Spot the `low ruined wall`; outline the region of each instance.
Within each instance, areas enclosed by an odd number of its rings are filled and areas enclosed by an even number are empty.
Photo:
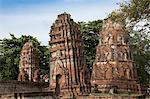
[[[11,81],[0,81],[0,94],[2,95],[3,94],[7,94],[20,93],[24,93],[29,92],[27,93],[32,92],[46,92],[48,88],[48,83],[44,83],[46,82],[42,83],[29,82],[25,82]]]
[[[88,95],[90,96],[77,96],[76,99],[150,99],[150,96],[133,96],[127,95],[129,96],[125,95],[127,96],[117,95],[112,96],[108,95],[102,95],[98,96],[92,95]]]
[[[0,99],[57,99],[57,98],[53,92],[34,92],[30,93],[17,93],[4,95],[0,95]]]

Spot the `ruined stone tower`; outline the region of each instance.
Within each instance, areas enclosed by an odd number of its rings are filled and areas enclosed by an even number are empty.
[[[38,55],[36,50],[33,46],[32,42],[26,42],[23,47],[21,53],[20,57],[19,70],[20,72],[18,76],[18,81],[35,81],[38,79],[34,77],[35,75],[38,76],[34,73],[38,73],[39,67],[39,60]]]
[[[71,18],[70,14],[65,13],[58,15],[58,17],[51,27],[50,34],[49,32],[50,38],[50,42],[49,40],[51,56],[50,61],[50,89],[55,89],[57,95],[61,93],[66,91],[64,90],[68,90],[71,91],[69,92],[74,94],[79,92],[80,90],[80,86],[82,86],[84,82],[84,71],[85,67],[84,62],[83,43],[83,41],[81,35],[80,29],[78,24],[74,22]],[[73,88],[76,87],[76,90]]]
[[[129,46],[128,39],[128,33],[125,32],[120,24],[117,23],[112,21],[109,19],[105,20],[104,21],[102,29],[102,30],[100,33],[99,45],[97,46],[96,55],[96,60],[93,66],[92,76],[91,83],[92,85],[96,85],[98,90],[98,91],[102,92],[106,92],[106,93],[110,92],[112,93],[116,91],[119,93],[126,93],[131,92],[136,93],[139,91],[139,87],[137,83],[138,80],[136,70],[135,65],[133,61],[133,58],[131,50]]]

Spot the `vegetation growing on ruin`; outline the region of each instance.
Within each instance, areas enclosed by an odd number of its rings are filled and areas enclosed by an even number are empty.
[[[119,22],[124,25],[124,26],[129,33],[130,39],[130,44],[133,51],[134,60],[138,71],[138,75],[141,83],[149,83],[150,81],[150,28],[150,19],[149,15],[150,11],[150,4],[148,0],[131,0],[127,2],[120,3],[120,7],[117,11],[113,11],[108,17],[114,20],[115,21]],[[20,53],[22,47],[24,43],[30,40],[33,42],[34,46],[38,51],[40,58],[40,67],[43,71],[44,73],[48,73],[49,69],[49,58],[50,54],[48,50],[48,46],[41,46],[39,41],[35,38],[31,36],[24,36],[24,35],[18,38],[17,38],[12,34],[11,33],[11,38],[0,39],[0,80],[5,80],[5,79],[9,80],[13,80],[17,79],[18,74]],[[90,71],[91,71],[93,63],[95,59],[96,49],[96,47],[99,41],[99,31],[101,30],[102,26],[102,20],[94,20],[96,21],[84,22],[79,22],[79,23],[81,27],[81,31],[83,36],[85,51],[86,63],[88,66]]]
[[[41,46],[40,43],[35,37],[22,35],[22,36],[18,38],[16,37],[12,34],[10,34],[11,36],[11,38],[7,38],[3,39],[0,40],[0,80],[16,80],[18,76],[19,70],[19,66],[20,56],[21,50],[23,46],[26,42],[30,40],[31,41],[32,41],[34,46],[37,50],[39,55],[40,62],[40,66],[39,66],[42,70],[44,74],[47,73],[48,73],[49,69],[48,64],[49,66],[49,54],[48,47],[46,46]]]

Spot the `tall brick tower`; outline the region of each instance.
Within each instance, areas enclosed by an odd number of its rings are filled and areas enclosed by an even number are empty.
[[[96,56],[96,60],[93,66],[92,76],[91,83],[92,85],[96,85],[98,90],[98,91],[102,92],[106,92],[106,93],[114,91],[114,90],[118,92],[119,93],[127,93],[129,92],[134,93],[138,93],[139,91],[139,86],[137,83],[138,80],[136,70],[135,65],[133,61],[133,58],[131,50],[129,46],[128,39],[128,33],[125,32],[120,24],[116,23],[109,19],[105,20],[104,19],[102,30],[100,33],[99,45],[97,47]]]
[[[20,72],[18,76],[18,81],[34,81],[34,76],[35,76],[34,74],[36,70],[36,73],[39,68],[39,60],[38,55],[36,50],[33,46],[32,42],[26,42],[23,47],[21,52],[20,59],[19,68]]]
[[[66,95],[65,91],[69,91],[68,93],[78,94],[79,91],[84,82],[84,73],[85,67],[84,63],[83,42],[81,35],[80,29],[78,24],[74,22],[71,18],[70,14],[64,13],[59,15],[58,16],[58,17],[51,27],[50,34],[49,32],[50,38],[50,42],[49,40],[51,56],[50,61],[50,89],[55,89],[55,91],[57,95],[64,92]]]

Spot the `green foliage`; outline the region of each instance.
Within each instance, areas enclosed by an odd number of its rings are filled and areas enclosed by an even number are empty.
[[[133,35],[131,36],[130,37],[131,45],[133,52],[134,60],[137,68],[139,79],[141,83],[146,84],[150,82],[150,39],[146,38],[145,39],[141,38],[141,36],[139,32],[135,31],[131,32],[133,33],[129,33]]]
[[[109,16],[110,17],[116,21],[121,21],[119,22],[123,21],[127,21],[131,23],[131,22],[136,23],[131,25],[134,25],[138,22],[144,19],[148,19],[149,21],[150,16],[149,18],[150,13],[149,15],[150,10],[148,9],[150,9],[150,5],[149,0],[129,0],[131,1],[120,3],[119,2],[120,7],[117,11],[113,11]]]
[[[83,36],[84,44],[85,55],[86,59],[86,63],[91,71],[94,60],[95,62],[96,47],[99,41],[99,31],[101,30],[102,24],[102,20],[95,20],[97,21],[86,22],[88,23],[84,22],[81,22],[79,23],[81,27],[81,31]]]
[[[1,48],[0,53],[0,80],[13,80],[17,79],[19,71],[18,69],[19,69],[20,53],[23,46],[27,41],[32,41],[32,42],[34,46],[37,50],[39,54],[41,62],[40,60],[40,66],[46,74],[47,72],[48,74],[48,61],[49,53],[47,52],[48,50],[49,49],[45,46],[40,46],[40,44],[37,39],[31,36],[22,35],[20,38],[16,38],[13,34],[10,34],[11,38],[9,39],[1,39],[0,42],[0,50]]]
[[[38,46],[40,59],[40,68],[44,74],[48,74],[49,72],[49,61],[50,53],[47,46]]]
[[[125,14],[125,18],[126,16],[131,22],[136,21],[136,22],[142,20],[142,19],[146,19],[149,18],[149,11],[150,5],[149,0],[131,0],[128,2],[120,3],[120,9],[121,13],[124,13]]]
[[[139,77],[141,83],[150,83],[150,33],[150,16],[149,18],[150,5],[149,0],[129,0],[131,1],[127,2],[120,3],[120,7],[117,11],[113,11],[109,16],[112,20],[122,23],[126,29],[127,32],[128,30],[130,37],[130,44],[133,50],[133,54],[135,62],[136,66],[137,64],[137,69]]]

